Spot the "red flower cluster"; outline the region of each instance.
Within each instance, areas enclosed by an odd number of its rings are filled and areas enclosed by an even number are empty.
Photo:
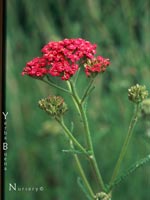
[[[22,74],[23,75],[28,74],[30,76],[35,76],[39,77],[43,76],[48,73],[48,71],[46,67],[47,63],[45,59],[43,57],[39,58],[41,57],[37,57],[35,58],[31,61],[29,61],[26,65],[26,66],[23,71]]]
[[[109,67],[110,63],[109,59],[106,59],[101,56],[99,56],[97,57],[95,59],[95,57],[92,59],[88,59],[87,63],[83,66],[85,66],[85,72],[87,76],[89,76],[94,73],[97,73],[95,74],[102,72],[104,72],[106,69],[108,65]]]
[[[42,57],[38,57],[27,63],[22,73],[22,76],[26,74],[33,77],[42,77],[45,75],[49,74],[53,76],[57,76],[61,77],[62,80],[67,80],[75,74],[79,67],[79,61],[84,60],[82,59],[88,60],[91,62],[90,66],[86,64],[85,71],[87,76],[88,76],[93,72],[99,72],[103,70],[104,71],[104,66],[105,66],[110,64],[107,59],[103,59],[102,57],[98,57],[95,62],[94,54],[96,54],[96,44],[92,44],[88,41],[78,38],[76,39],[65,39],[61,41],[57,42],[50,42],[46,45],[43,47],[42,52],[43,53]],[[91,64],[93,63],[95,64],[92,68]],[[99,66],[102,65],[103,67]],[[101,70],[99,69],[98,68],[101,68]],[[104,63],[105,60],[105,65]]]

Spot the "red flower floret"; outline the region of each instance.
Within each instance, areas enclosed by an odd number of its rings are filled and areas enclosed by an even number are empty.
[[[43,57],[39,58],[41,57],[37,57],[35,58],[31,61],[29,61],[26,65],[26,66],[23,71],[22,74],[23,75],[27,74],[28,75],[34,77],[41,77],[45,75],[46,73],[47,75],[48,70],[46,69],[46,65],[47,65],[46,61]]]

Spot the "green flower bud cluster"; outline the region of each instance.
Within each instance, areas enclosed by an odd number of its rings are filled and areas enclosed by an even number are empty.
[[[105,192],[99,192],[101,193],[97,193],[96,196],[96,200],[111,200],[110,194],[106,194]]]
[[[53,117],[56,117],[54,118],[62,116],[68,109],[67,110],[67,105],[65,104],[64,99],[60,96],[48,96],[47,98],[43,99],[42,99],[38,102],[41,109],[42,109],[47,112],[47,113]]]
[[[145,99],[146,99],[148,95],[148,92],[146,88],[147,87],[137,84],[136,85],[131,87],[131,88],[128,89],[128,96],[129,100],[137,104],[141,102]]]

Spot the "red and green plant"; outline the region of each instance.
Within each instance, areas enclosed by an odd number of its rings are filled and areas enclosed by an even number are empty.
[[[94,88],[94,82],[98,75],[104,73],[110,64],[109,59],[101,56],[96,56],[96,44],[93,44],[81,38],[67,39],[57,42],[50,42],[42,48],[42,56],[34,58],[34,59],[27,63],[21,75],[28,75],[44,82],[70,95],[74,103],[75,108],[81,119],[84,130],[83,135],[85,142],[83,145],[75,135],[73,125],[71,129],[66,125],[64,117],[65,113],[69,109],[66,103],[62,97],[49,95],[48,97],[44,98],[39,101],[39,107],[45,111],[56,120],[63,130],[69,142],[69,149],[64,151],[72,153],[75,160],[80,177],[78,183],[88,199],[93,200],[110,200],[114,189],[117,184],[121,182],[133,172],[141,166],[150,161],[150,154],[133,165],[125,172],[119,176],[118,176],[122,162],[123,162],[128,146],[132,136],[135,125],[139,117],[144,104],[143,103],[148,96],[148,92],[145,86],[137,84],[128,89],[128,94],[129,100],[135,104],[135,109],[123,144],[111,177],[109,182],[105,183],[96,159],[92,140],[92,136],[89,125],[87,116],[88,104],[88,98]],[[80,160],[80,155],[84,155],[85,159],[89,161],[99,189],[98,192],[90,183]],[[79,95],[77,84],[78,78],[81,76],[88,80],[88,84],[85,86],[81,85],[83,93]],[[62,80],[62,82],[59,86],[54,77]]]

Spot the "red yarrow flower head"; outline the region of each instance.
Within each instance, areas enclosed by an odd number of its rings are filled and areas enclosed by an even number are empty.
[[[85,70],[85,72],[88,77],[91,76],[95,76],[99,73],[101,73],[105,71],[106,69],[110,64],[110,62],[108,58],[104,58],[101,56],[96,56],[98,57],[94,57],[93,59],[89,59],[88,58],[87,63],[84,64]]]
[[[89,59],[94,57],[94,55],[96,52],[96,45],[94,44],[92,44],[88,41],[87,41],[80,38],[76,39],[65,39],[61,41],[57,42],[49,42],[48,44],[44,46],[42,50],[43,56],[47,61],[49,68],[49,74],[51,74],[53,76],[60,76],[62,80],[67,80],[75,74],[79,67],[79,61],[84,58],[85,58]]]
[[[29,76],[41,78],[47,75],[55,76],[59,77],[63,80],[67,80],[71,78],[77,71],[79,68],[81,63],[86,63],[84,62],[88,60],[89,65],[88,63],[85,67],[85,72],[88,77],[92,72],[96,72],[105,71],[105,67],[109,65],[109,61],[99,56],[97,58],[93,58],[96,53],[96,44],[93,44],[88,41],[85,40],[80,38],[74,38],[72,39],[65,39],[61,41],[56,42],[54,41],[50,42],[43,47],[41,51],[42,51],[42,57],[38,57],[34,59],[27,63],[22,73],[22,75],[29,75]]]

